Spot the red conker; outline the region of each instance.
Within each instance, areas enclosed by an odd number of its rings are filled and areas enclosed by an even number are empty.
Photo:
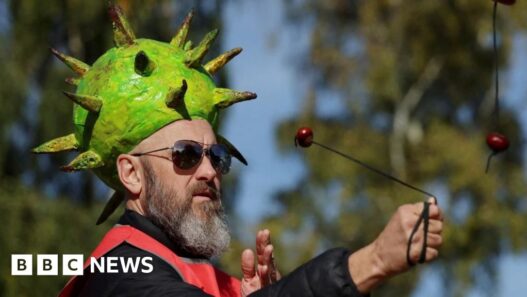
[[[302,147],[310,147],[313,142],[313,132],[311,128],[307,127],[302,127],[297,130],[297,132],[295,138],[295,145],[299,145]]]
[[[486,140],[487,143],[489,147],[494,153],[498,153],[506,150],[509,146],[509,141],[507,137],[501,134],[496,132],[492,132],[487,135]]]
[[[493,1],[501,3],[507,5],[512,5],[517,1],[513,0],[493,0]]]

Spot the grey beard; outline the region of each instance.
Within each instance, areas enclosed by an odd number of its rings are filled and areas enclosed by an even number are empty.
[[[146,179],[145,192],[147,202],[145,208],[146,216],[155,224],[160,227],[179,248],[190,255],[197,257],[210,258],[218,256],[226,250],[230,243],[230,236],[226,220],[221,201],[219,196],[210,201],[202,202],[193,209],[192,204],[192,194],[208,186],[205,182],[199,182],[189,188],[187,192],[183,195],[178,191],[169,185],[161,185],[155,175],[148,161],[143,161]]]

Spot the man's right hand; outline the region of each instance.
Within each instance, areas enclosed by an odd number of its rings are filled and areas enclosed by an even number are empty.
[[[416,224],[423,209],[424,203],[401,205],[396,212],[391,218],[387,225],[374,242],[352,254],[348,260],[349,269],[354,282],[361,293],[366,293],[385,280],[390,277],[408,270],[407,255],[408,241],[413,229]],[[442,243],[443,216],[441,210],[435,203],[435,199],[430,198],[429,219],[429,227],[427,237],[426,253],[425,262],[429,262],[438,257],[439,253],[438,249]],[[415,234],[411,243],[410,250],[410,260],[414,263],[418,262],[423,246],[424,234],[422,221],[419,228]]]
[[[256,238],[256,252],[257,264],[255,268],[255,254],[251,249],[247,249],[242,252],[241,259],[241,268],[243,276],[241,282],[241,296],[246,296],[268,285],[280,280],[281,276],[275,265],[273,254],[274,247],[271,243],[270,231],[266,229],[258,231]]]

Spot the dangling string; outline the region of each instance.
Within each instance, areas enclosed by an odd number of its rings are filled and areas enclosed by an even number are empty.
[[[487,174],[489,170],[490,166],[491,160],[497,153],[493,152],[491,152],[488,157],[487,160],[486,166],[485,169],[485,174]]]
[[[499,69],[497,43],[497,36],[496,38],[497,32],[496,27],[497,13],[498,1],[494,1],[493,12],[493,48],[495,71],[495,98],[494,117],[494,125],[495,131],[499,131],[499,124],[500,120],[499,116],[500,112],[499,97]],[[487,174],[489,170],[492,158],[498,153],[495,150],[488,155],[486,166],[485,169],[485,174]]]
[[[495,75],[495,108],[494,112],[495,116],[495,122],[494,124],[496,131],[499,127],[499,115],[500,111],[499,100],[499,73],[498,69],[499,65],[498,61],[497,40],[496,24],[497,14],[498,1],[495,1],[493,11],[493,49],[494,53]]]
[[[426,201],[423,206],[423,210],[420,215],[412,231],[408,240],[407,251],[406,257],[408,266],[414,266],[415,264],[411,259],[410,254],[410,250],[413,239],[422,221],[423,223],[423,232],[424,236],[423,243],[418,263],[424,263],[426,259],[427,241],[428,230],[429,222],[429,211],[430,203]],[[437,204],[437,198],[432,194],[403,181],[397,178],[390,174],[386,173],[367,164],[347,154],[343,153],[325,145],[312,140],[312,143],[317,145],[323,148],[339,155],[364,167],[378,174],[409,188],[424,194],[434,199],[434,204],[438,205]]]

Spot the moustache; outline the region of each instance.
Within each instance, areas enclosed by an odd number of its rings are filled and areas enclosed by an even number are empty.
[[[214,184],[212,184],[205,182],[201,181],[199,182],[198,182],[192,186],[189,192],[193,195],[201,194],[205,194],[210,197],[211,201],[216,201],[221,199],[221,194]]]

